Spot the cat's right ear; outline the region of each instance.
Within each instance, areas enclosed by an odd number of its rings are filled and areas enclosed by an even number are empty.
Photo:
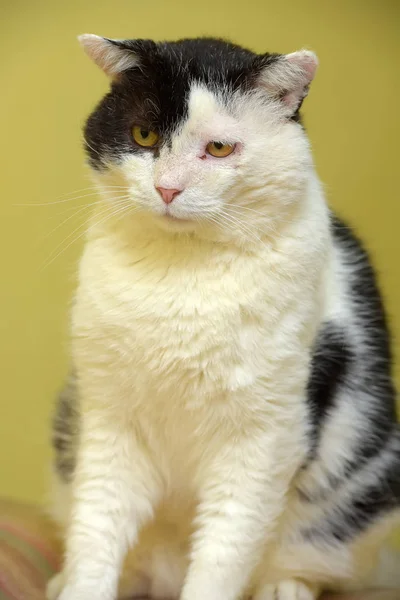
[[[299,51],[284,55],[265,55],[264,59],[264,64],[259,77],[259,84],[274,98],[279,100],[282,108],[286,115],[290,116],[299,110],[304,99],[307,96],[310,85],[315,75],[318,64],[317,56],[313,52],[306,50]]]
[[[128,46],[123,40],[114,40],[102,37],[92,34],[84,34],[78,36],[78,40],[88,56],[94,61],[96,65],[100,67],[106,75],[114,79],[122,72],[139,64],[139,60],[134,50]]]

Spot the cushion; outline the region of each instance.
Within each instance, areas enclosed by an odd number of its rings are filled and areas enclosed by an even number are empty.
[[[61,546],[56,534],[56,529],[42,511],[38,508],[13,501],[0,499],[0,600],[44,600],[46,584],[49,578],[60,569]],[[361,593],[345,595],[324,595],[321,600],[400,600],[399,592],[376,592],[374,593]]]
[[[0,600],[44,600],[44,593],[47,580],[59,569],[60,561],[60,547],[55,535],[54,529],[45,516],[39,509],[13,501],[0,499]]]

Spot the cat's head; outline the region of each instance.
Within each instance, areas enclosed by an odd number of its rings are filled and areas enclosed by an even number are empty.
[[[272,231],[305,196],[312,166],[308,142],[299,118],[299,110],[316,70],[317,58],[311,51],[301,51],[286,55],[270,54],[260,55],[219,39],[189,39],[176,42],[157,43],[149,40],[111,40],[92,35],[82,35],[80,40],[87,53],[111,79],[111,89],[88,119],[85,129],[86,150],[96,178],[108,199],[127,195],[130,204],[137,209],[134,216],[173,232],[213,229],[231,237]]]

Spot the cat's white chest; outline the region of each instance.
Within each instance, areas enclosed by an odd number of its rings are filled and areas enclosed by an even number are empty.
[[[83,274],[74,314],[75,337],[80,340],[76,347],[82,361],[96,361],[96,357],[104,353],[104,362],[111,378],[125,383],[126,390],[135,390],[135,400],[147,401],[149,395],[163,402],[165,396],[176,396],[189,402],[208,396],[215,396],[249,385],[256,376],[257,360],[253,360],[253,355],[258,349],[266,316],[257,304],[262,299],[252,269],[239,264],[235,267],[225,264],[201,262],[201,257],[196,257],[191,261],[182,260],[179,266],[146,253],[146,249],[133,251],[128,262],[98,242],[93,248],[88,247],[82,265]]]
[[[156,260],[144,250],[141,256],[133,252],[128,263],[100,244],[87,247],[82,264],[82,278],[73,315],[75,361],[85,390],[93,402],[103,401],[112,406],[112,415],[127,415],[140,430],[171,486],[182,494],[190,481],[196,488],[206,466],[218,452],[224,439],[232,435],[232,426],[245,426],[246,417],[253,421],[253,412],[267,410],[266,391],[251,397],[249,392],[261,373],[268,373],[265,327],[268,314],[262,307],[265,303],[264,295],[249,265],[197,264],[197,268],[184,262],[177,268],[163,260]]]

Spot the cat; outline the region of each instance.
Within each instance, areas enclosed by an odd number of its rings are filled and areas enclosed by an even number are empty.
[[[367,253],[353,232],[328,208],[299,112],[318,67],[313,51],[260,55],[224,40],[205,38],[158,43],[148,40],[114,40],[87,34],[79,38],[86,52],[111,80],[110,90],[87,120],[84,133],[86,151],[100,199],[88,228],[71,319],[72,372],[55,410],[53,436],[55,451],[54,515],[66,531],[65,568],[48,585],[49,600],[110,600],[145,596],[186,600],[315,600],[322,589],[355,590],[370,586],[400,586],[397,559],[384,560],[383,541],[400,517],[400,434],[396,416],[390,337],[381,297]]]

